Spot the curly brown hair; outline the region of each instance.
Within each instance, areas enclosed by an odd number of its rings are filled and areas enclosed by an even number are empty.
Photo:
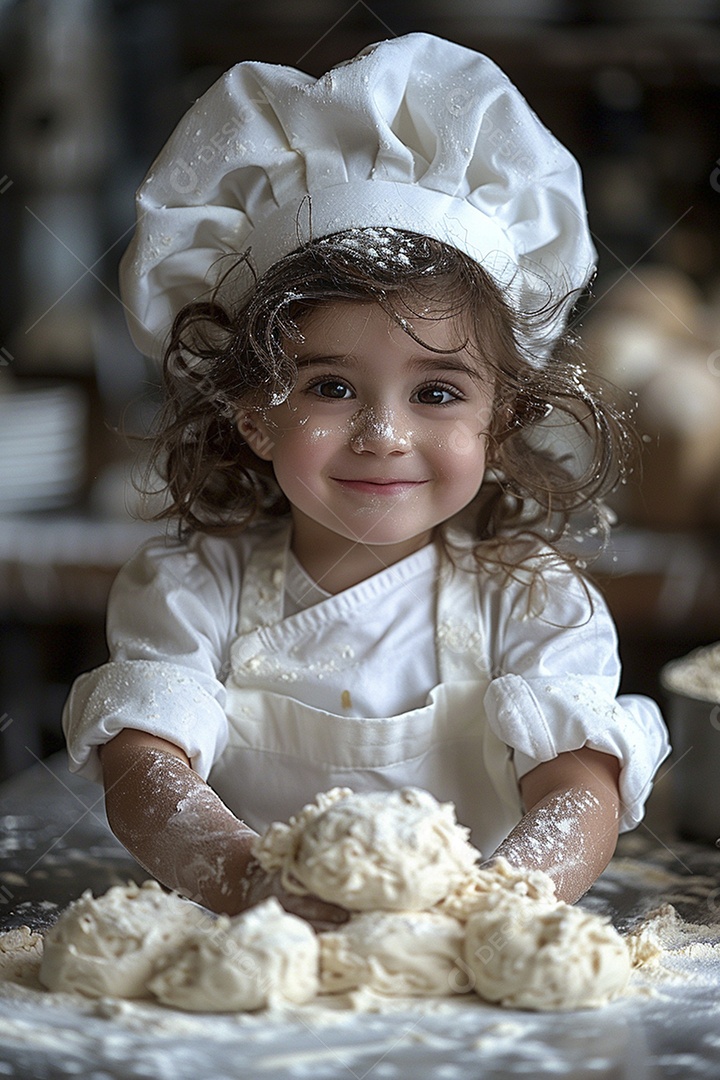
[[[252,271],[252,253],[232,257],[216,288],[207,297],[183,308],[174,321],[163,363],[167,400],[160,414],[152,459],[171,496],[156,518],[177,518],[180,532],[234,533],[258,518],[289,514],[289,504],[273,478],[272,467],[255,456],[237,429],[236,417],[241,408],[261,409],[282,402],[294,387],[297,371],[289,344],[302,340],[303,320],[321,304],[345,300],[378,304],[413,337],[407,318],[457,318],[467,337],[462,344],[493,374],[495,388],[494,417],[488,437],[489,473],[473,505],[476,538],[483,540],[521,530],[540,532],[545,540],[559,540],[573,515],[596,508],[622,477],[634,447],[633,431],[603,385],[585,370],[578,344],[567,334],[546,357],[546,334],[559,309],[569,307],[567,295],[532,313],[513,311],[503,292],[481,265],[454,248],[421,235],[398,230],[373,228],[347,231],[307,243],[257,278]]]

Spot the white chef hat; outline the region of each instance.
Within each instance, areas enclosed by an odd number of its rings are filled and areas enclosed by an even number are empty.
[[[525,314],[586,286],[596,258],[589,232],[578,163],[542,124],[504,73],[488,57],[431,35],[416,33],[375,44],[318,79],[288,67],[246,61],[233,67],[194,104],[165,145],[137,193],[137,228],[120,267],[121,286],[134,342],[145,354],[159,356],[175,314],[188,302],[207,294],[227,265],[221,256],[250,249],[253,263],[260,274],[305,242],[348,229],[385,226],[421,233],[450,244],[480,262]],[[562,330],[571,301],[566,302],[531,346],[538,358]]]

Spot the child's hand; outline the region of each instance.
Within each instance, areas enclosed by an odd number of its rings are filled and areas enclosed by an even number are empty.
[[[308,921],[317,932],[331,930],[348,920],[349,912],[340,906],[324,901],[313,895],[299,896],[289,892],[283,888],[278,874],[268,874],[253,858],[248,866],[245,878],[245,901],[248,908],[270,897],[276,898],[285,910]]]

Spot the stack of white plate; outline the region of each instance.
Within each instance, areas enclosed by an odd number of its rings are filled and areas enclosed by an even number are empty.
[[[0,513],[54,508],[67,505],[75,499],[83,485],[86,465],[87,410],[85,396],[78,387],[69,384],[0,389]]]

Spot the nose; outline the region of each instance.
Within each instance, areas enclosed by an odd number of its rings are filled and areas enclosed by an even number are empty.
[[[352,427],[350,441],[351,448],[357,453],[371,453],[381,456],[397,453],[406,453],[411,447],[410,433],[402,417],[389,408],[376,409],[370,406],[364,406],[354,416],[351,421]]]

